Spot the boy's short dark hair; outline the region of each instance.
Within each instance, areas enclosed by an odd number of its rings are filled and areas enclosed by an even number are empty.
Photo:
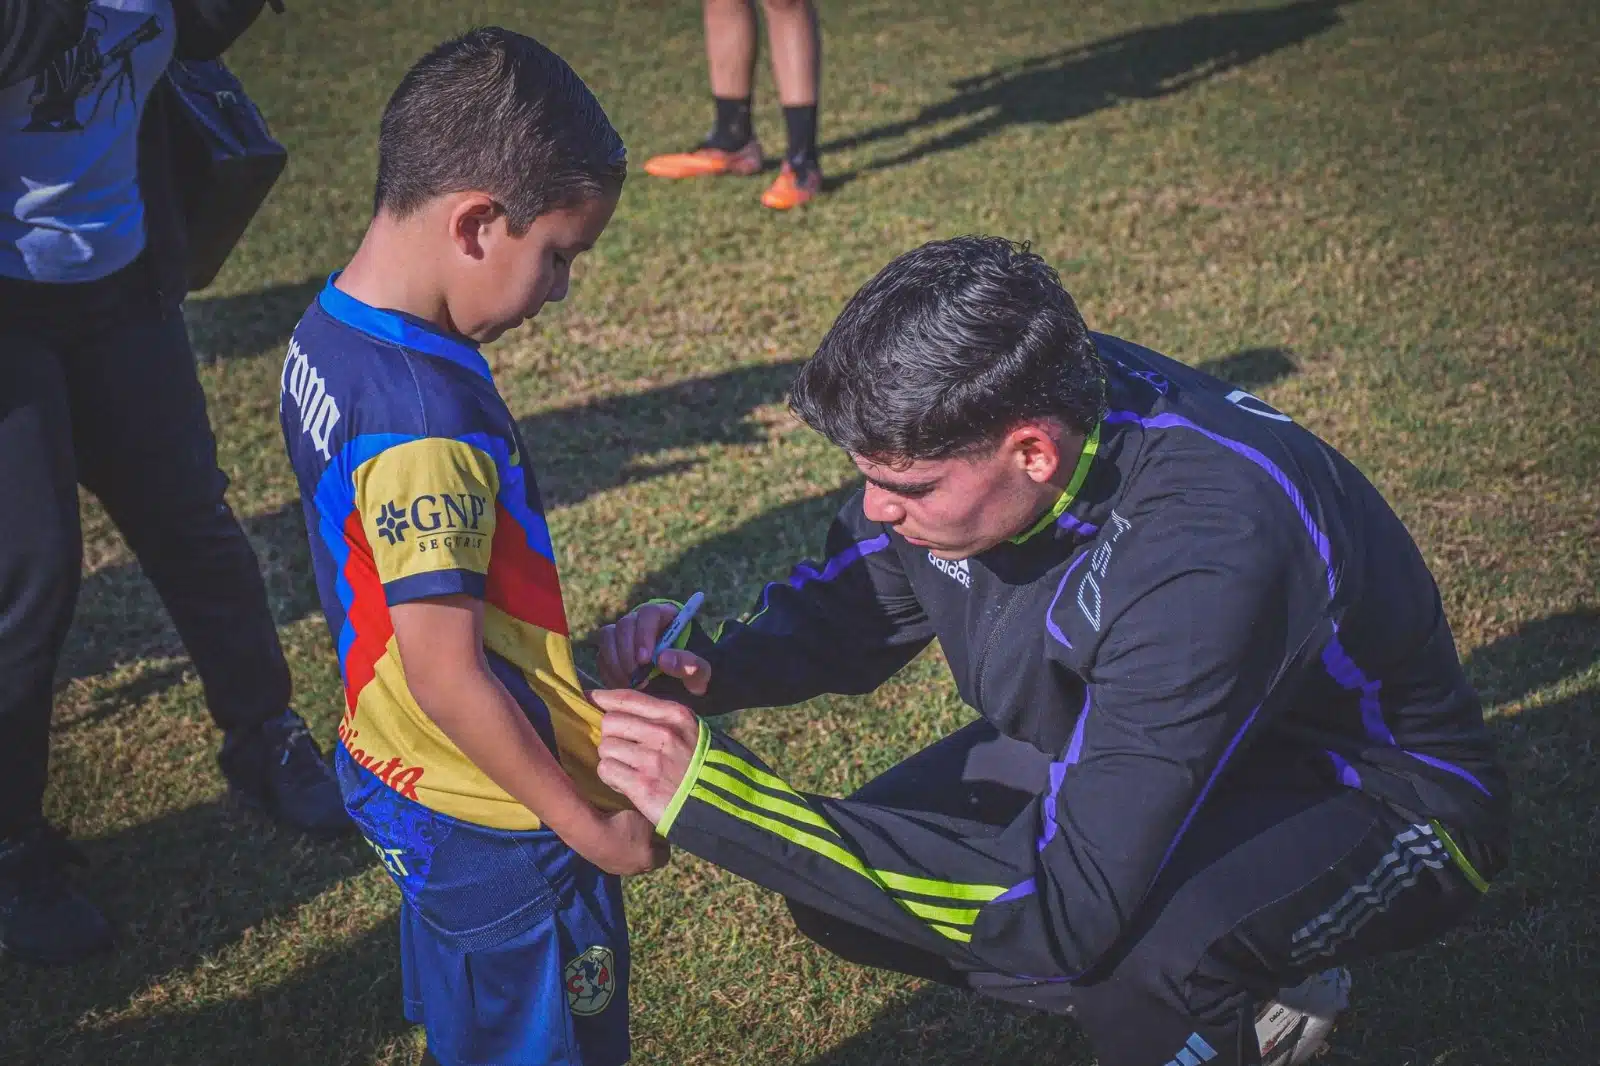
[[[1029,417],[1055,417],[1074,432],[1088,433],[1104,413],[1105,389],[1103,368],[1083,320],[1055,271],[1025,245],[996,237],[967,236],[929,243],[896,258],[854,295],[798,376],[789,403],[799,417],[849,453],[878,461],[905,462],[961,455],[994,443]]]
[[[485,192],[501,204],[513,233],[522,234],[538,215],[619,189],[626,175],[624,144],[589,88],[562,58],[531,37],[497,27],[476,28],[431,50],[408,71],[388,103],[381,121],[375,208],[403,217],[437,196],[471,190]]]

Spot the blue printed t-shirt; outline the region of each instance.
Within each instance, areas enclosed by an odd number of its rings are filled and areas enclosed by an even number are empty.
[[[485,651],[491,667],[538,729],[587,799],[608,810],[626,805],[595,776],[600,712],[584,699],[574,664],[554,554],[536,485],[511,417],[476,346],[400,314],[370,307],[329,282],[294,331],[282,376],[279,417],[302,495],[319,594],[338,652],[347,702],[338,737],[350,756],[398,794],[442,813],[486,827],[514,830],[539,828],[539,819],[474,765],[420,708],[406,685],[388,610],[399,603],[452,594],[472,595],[485,601]]]
[[[139,122],[150,91],[171,60],[176,35],[171,0],[94,0],[87,8],[85,30],[78,42],[56,57],[35,77],[0,90],[0,277],[60,283],[90,281],[106,277],[134,261],[145,247],[144,209],[137,182]]]

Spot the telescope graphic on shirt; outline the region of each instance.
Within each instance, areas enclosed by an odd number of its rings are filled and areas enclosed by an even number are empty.
[[[72,132],[84,129],[84,120],[79,119],[77,111],[79,101],[91,93],[109,70],[110,79],[99,91],[87,120],[92,120],[106,94],[115,89],[114,107],[120,107],[125,92],[130,100],[135,97],[133,54],[138,46],[158,39],[163,31],[159,19],[152,14],[129,34],[105,51],[101,50],[102,28],[87,27],[78,43],[58,56],[36,77],[28,100],[34,110],[24,132]]]

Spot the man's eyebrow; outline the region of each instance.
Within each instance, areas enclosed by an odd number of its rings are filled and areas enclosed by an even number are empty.
[[[868,475],[864,475],[867,481],[886,491],[899,495],[915,495],[927,492],[936,486],[939,480],[937,477],[920,481],[908,482],[898,482]]]

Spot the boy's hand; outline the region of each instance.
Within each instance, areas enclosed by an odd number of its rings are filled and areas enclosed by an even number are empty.
[[[587,802],[517,702],[488,667],[483,656],[483,601],[460,594],[412,601],[394,606],[390,612],[407,684],[422,709],[477,767],[531,811],[580,855],[614,875],[643,873],[663,865],[671,854],[648,820],[637,811],[601,812]]]
[[[656,643],[671,624],[678,611],[672,605],[648,604],[636,609],[615,623],[602,628],[597,635],[599,675],[606,688],[627,689],[635,668],[649,662]],[[667,650],[659,658],[655,665],[662,673],[680,680],[688,691],[697,696],[705,694],[711,675],[710,665],[702,657],[683,650]]]
[[[602,831],[600,837],[579,852],[608,873],[626,876],[648,873],[665,865],[670,860],[671,846],[655,833],[654,825],[636,810],[624,810],[601,815]]]

